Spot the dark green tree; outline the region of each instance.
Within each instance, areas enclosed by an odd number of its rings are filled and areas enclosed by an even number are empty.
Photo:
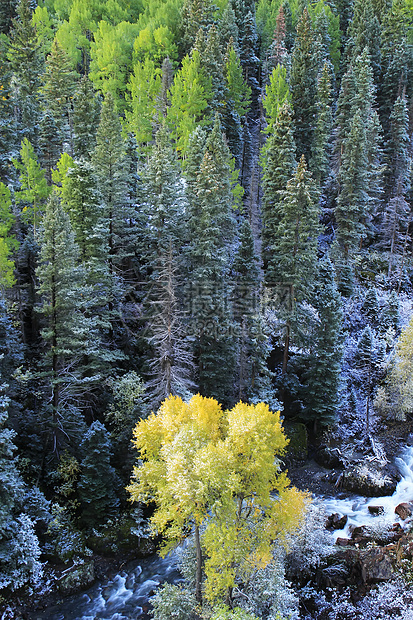
[[[81,509],[81,521],[87,528],[102,524],[108,518],[116,516],[119,504],[115,491],[117,482],[114,468],[110,464],[112,449],[109,433],[101,422],[95,420],[90,427],[83,439],[80,447],[84,455],[80,468],[80,476],[78,486],[78,493]]]
[[[211,0],[184,0],[181,17],[182,40],[181,44],[183,48],[183,53],[189,53],[195,42],[198,31],[201,29],[206,33],[208,29],[214,22],[214,15],[217,8]]]
[[[87,158],[94,149],[96,144],[96,133],[99,122],[100,114],[100,100],[96,94],[92,84],[87,75],[84,75],[79,82],[73,98],[73,119],[74,141],[74,150],[76,157],[83,157]]]
[[[273,257],[273,244],[277,242],[277,237],[282,208],[282,197],[288,181],[292,176],[296,166],[295,151],[295,143],[293,135],[293,118],[292,111],[288,103],[282,106],[272,133],[268,138],[264,148],[264,156],[262,161],[263,171],[263,178],[262,182],[263,188],[262,214],[263,226],[262,234],[263,246],[262,252],[266,282],[276,282],[276,276],[274,271],[277,267],[278,258]]]
[[[10,43],[7,54],[14,75],[12,96],[17,115],[18,128],[20,139],[27,137],[32,144],[37,145],[37,133],[40,116],[40,102],[39,91],[43,69],[43,60],[41,56],[35,28],[31,23],[32,12],[29,0],[20,0],[17,9],[17,16],[14,20],[10,34]]]
[[[307,363],[307,370],[303,376],[303,395],[305,420],[313,422],[315,429],[333,424],[335,420],[339,404],[339,388],[343,347],[343,337],[342,326],[343,316],[341,296],[336,287],[334,267],[328,256],[320,262],[312,299],[312,303],[317,313],[314,332],[312,335],[311,352],[308,356]]]
[[[297,26],[297,33],[291,59],[290,87],[295,120],[295,129],[294,133],[298,156],[304,155],[307,161],[311,161],[316,120],[317,82],[317,77],[323,61],[307,9],[305,8]]]
[[[5,37],[0,37],[0,135],[0,181],[7,182],[10,174],[9,168],[12,155],[17,149],[17,129],[13,103],[11,83],[12,73],[10,65],[7,59],[7,52],[9,44],[9,40]]]
[[[52,182],[52,170],[56,165],[63,150],[63,137],[60,130],[55,121],[54,117],[49,111],[45,111],[42,115],[40,123],[38,144],[40,155],[40,163],[45,171],[45,175],[48,183],[50,186]]]
[[[316,125],[314,133],[314,140],[312,152],[312,158],[310,164],[310,168],[313,172],[314,177],[321,186],[326,178],[329,172],[330,141],[333,123],[332,119],[331,102],[331,86],[330,71],[326,62],[319,76],[317,86],[316,119]]]

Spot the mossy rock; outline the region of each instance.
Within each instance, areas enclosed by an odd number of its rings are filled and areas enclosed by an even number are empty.
[[[87,546],[96,553],[105,557],[115,557],[121,553],[125,555],[130,559],[134,557],[143,557],[155,553],[155,544],[151,539],[143,538],[133,532],[136,525],[135,521],[131,519],[125,519],[120,522],[117,522],[110,526],[107,526],[99,532],[89,536],[87,540]]]
[[[78,564],[67,570],[63,575],[59,581],[58,586],[59,591],[64,595],[68,595],[87,588],[95,582],[95,569],[93,560],[80,564]]]
[[[295,460],[303,461],[307,459],[308,453],[308,438],[306,426],[302,423],[298,423],[286,422],[284,426],[285,433],[290,441],[287,447],[287,456]]]

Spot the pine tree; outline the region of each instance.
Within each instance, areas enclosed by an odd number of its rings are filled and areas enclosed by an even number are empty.
[[[294,174],[287,184],[282,196],[282,201],[278,207],[279,220],[277,225],[274,229],[274,237],[271,244],[271,273],[277,286],[288,290],[287,305],[282,309],[286,322],[286,333],[283,363],[283,373],[286,373],[289,351],[292,321],[295,313],[295,304],[309,298],[314,281],[314,277],[316,269],[318,237],[320,231],[319,222],[318,196],[315,182],[308,171],[303,155]]]
[[[102,231],[103,219],[104,214],[97,191],[92,166],[84,160],[79,160],[68,170],[62,193],[62,206],[69,215],[76,242],[79,248],[80,260],[86,264],[92,265],[91,278],[97,277],[95,271],[105,255],[106,247],[106,231]]]
[[[264,323],[259,315],[260,291],[260,279],[259,260],[254,247],[254,242],[250,225],[248,219],[244,217],[239,230],[239,244],[232,267],[235,283],[232,303],[233,307],[234,319],[237,325],[238,340],[237,345],[238,357],[237,362],[238,376],[236,381],[239,399],[244,401],[256,398],[268,398],[269,384],[269,373],[266,363],[269,352],[268,336],[265,332]]]
[[[198,50],[201,61],[201,66],[203,74],[210,77],[211,83],[211,96],[208,101],[208,106],[205,113],[212,116],[215,112],[222,112],[225,106],[224,94],[225,90],[224,75],[224,61],[218,32],[216,27],[213,24],[209,29],[206,38],[201,30],[195,42],[194,49]]]
[[[304,155],[307,161],[311,161],[316,118],[317,78],[322,60],[320,52],[311,23],[307,9],[305,8],[297,26],[297,33],[292,54],[291,65],[290,87],[295,120],[295,130],[294,134],[297,148],[298,156]]]
[[[96,131],[99,123],[100,109],[100,102],[95,92],[92,84],[87,75],[84,75],[79,82],[73,98],[73,119],[74,141],[74,152],[77,157],[88,157],[95,147],[96,141]]]
[[[79,353],[79,304],[75,296],[82,294],[80,285],[81,275],[77,266],[78,250],[70,224],[69,216],[64,212],[56,193],[52,195],[46,206],[42,229],[39,265],[36,272],[39,282],[38,293],[42,299],[39,311],[46,322],[41,336],[47,348],[43,359],[44,375],[47,380],[46,390],[50,398],[50,409],[47,424],[49,436],[47,446],[49,453],[58,454],[69,433],[65,411],[68,405],[72,405],[76,397],[71,390],[76,372],[76,358]]]
[[[17,0],[3,0],[0,4],[0,32],[7,35],[12,25],[12,22],[16,15]]]
[[[152,317],[149,322],[148,329],[148,338],[153,354],[149,364],[150,368],[150,379],[147,385],[151,399],[151,407],[157,408],[170,394],[183,397],[196,387],[191,378],[194,373],[194,365],[190,345],[186,337],[184,326],[184,317],[177,296],[179,285],[176,261],[173,254],[172,239],[168,248],[164,249],[158,260],[157,275],[152,295]]]
[[[326,62],[318,79],[317,88],[317,101],[316,105],[317,111],[317,120],[314,135],[314,142],[312,152],[312,158],[310,164],[310,168],[313,172],[314,177],[321,187],[329,172],[329,158],[330,152],[329,145],[332,129],[331,90],[331,83],[329,69]]]
[[[29,0],[20,0],[17,9],[17,17],[13,21],[13,25],[10,34],[10,45],[8,49],[8,58],[14,74],[13,89],[13,101],[18,113],[18,129],[21,139],[26,138],[35,145],[37,141],[37,128],[40,116],[39,89],[41,84],[42,62],[39,45],[37,41],[36,31],[31,21],[32,12],[30,6]]]
[[[55,38],[52,45],[51,51],[46,60],[45,71],[43,79],[44,81],[41,91],[46,101],[47,108],[52,114],[59,128],[63,135],[68,137],[70,152],[73,156],[73,122],[72,113],[73,99],[76,88],[76,82],[77,74],[72,68],[68,55]]]
[[[375,336],[369,325],[363,331],[357,343],[357,349],[355,357],[355,363],[359,373],[363,382],[363,386],[366,397],[365,419],[366,423],[366,434],[370,433],[371,403],[374,383],[377,378],[378,371],[383,360],[383,349],[382,344]]]
[[[7,182],[10,174],[9,168],[12,155],[16,150],[17,141],[16,137],[17,129],[12,98],[11,96],[12,92],[11,81],[12,75],[11,68],[7,59],[7,53],[9,42],[7,38],[0,37],[0,133],[0,181]]]
[[[374,75],[375,83],[378,84],[380,79],[381,57],[380,51],[381,29],[379,20],[374,12],[371,0],[355,0],[353,16],[347,32],[348,38],[346,53],[349,60],[353,59],[361,54],[366,47],[369,54]]]
[[[78,485],[78,494],[81,506],[81,521],[87,527],[100,525],[109,518],[116,516],[119,504],[115,494],[116,482],[115,471],[110,462],[112,448],[109,433],[101,422],[95,420],[90,427],[83,439],[80,447],[84,455],[80,468],[80,477]]]
[[[114,101],[112,95],[108,92],[102,105],[100,122],[96,136],[97,145],[93,155],[93,167],[103,204],[103,216],[107,233],[108,254],[107,258],[110,275],[114,277],[120,262],[126,257],[125,252],[130,255],[132,248],[124,248],[124,231],[131,216],[130,210],[127,203],[127,183],[125,163],[125,148],[121,133],[122,129],[118,115],[114,108]]]
[[[20,188],[15,194],[15,199],[17,204],[23,204],[23,206],[21,218],[32,226],[35,239],[41,215],[41,209],[50,192],[47,183],[44,170],[40,167],[33,147],[26,137],[21,143],[20,160],[13,160],[14,167],[20,171],[19,180],[20,184]]]
[[[315,428],[328,426],[334,423],[339,403],[339,385],[343,350],[342,346],[343,338],[342,326],[343,316],[341,298],[336,286],[334,267],[328,256],[320,262],[312,302],[317,312],[315,331],[313,335],[312,350],[308,357],[308,368],[303,377],[304,393],[303,398],[305,406],[304,413],[306,421],[312,420]]]
[[[190,52],[195,42],[198,31],[201,29],[206,33],[210,25],[212,25],[214,21],[214,15],[216,8],[212,1],[213,0],[185,0],[182,7],[181,26],[183,35],[182,36],[182,43],[184,54]]]
[[[30,583],[36,584],[41,574],[40,553],[39,542],[34,529],[34,524],[24,511],[23,499],[25,490],[25,486],[18,469],[17,459],[15,455],[16,447],[13,442],[16,433],[7,427],[8,410],[9,400],[4,392],[7,386],[2,383],[0,387],[0,545],[0,590],[7,595],[10,591],[14,591]]]
[[[267,282],[276,281],[276,277],[273,271],[273,255],[272,246],[276,241],[282,208],[282,193],[286,188],[287,182],[292,176],[296,166],[295,151],[295,144],[293,134],[293,123],[292,110],[288,104],[284,104],[281,109],[272,134],[268,138],[263,150],[265,155],[262,162],[263,168],[263,192],[262,211],[263,229],[262,233],[263,245],[262,253]],[[275,266],[279,260],[275,259]]]
[[[189,206],[188,210],[189,238],[188,255],[190,280],[188,284],[188,294],[191,312],[189,329],[193,329],[195,337],[195,357],[198,367],[200,393],[217,395],[225,402],[230,402],[232,397],[234,364],[234,348],[227,276],[229,272],[229,259],[235,231],[232,212],[233,198],[231,190],[231,157],[223,136],[218,116],[216,116],[213,129],[206,141],[204,152],[202,154],[202,137],[198,136],[197,143],[193,145],[194,159],[191,163],[191,167],[187,169]],[[200,158],[199,170],[195,167]]]
[[[395,103],[390,118],[390,137],[386,147],[386,205],[384,212],[381,232],[383,241],[389,253],[388,278],[394,270],[398,270],[399,286],[400,288],[401,276],[406,256],[407,247],[410,240],[409,229],[412,215],[410,206],[407,199],[411,185],[410,175],[411,171],[411,165],[410,142],[408,134],[408,113],[405,98],[399,97]]]
[[[45,176],[48,183],[50,185],[52,181],[52,169],[56,164],[63,150],[63,137],[57,125],[53,116],[50,112],[47,111],[43,113],[40,124],[38,143],[40,155],[40,163],[45,171]]]

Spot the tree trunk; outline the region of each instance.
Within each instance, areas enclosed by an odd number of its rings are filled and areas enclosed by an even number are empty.
[[[196,599],[199,604],[202,604],[202,593],[201,589],[202,583],[202,552],[200,542],[200,537],[199,526],[195,524],[195,535],[196,557]]]

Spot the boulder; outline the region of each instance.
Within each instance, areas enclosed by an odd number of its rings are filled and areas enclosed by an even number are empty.
[[[367,463],[358,464],[350,468],[343,474],[341,486],[348,491],[367,497],[376,497],[392,495],[396,489],[398,480],[396,475],[392,469],[388,467],[379,467],[377,464]]]
[[[343,469],[345,466],[345,462],[343,456],[338,448],[331,448],[323,444],[317,451],[313,459],[320,465],[329,469]]]
[[[383,506],[375,505],[369,505],[368,508],[369,513],[375,516],[380,515],[384,513],[384,508]]]
[[[351,539],[338,537],[336,540],[336,545],[343,547],[349,546],[353,544],[354,544],[352,540]]]
[[[345,515],[341,516],[340,514],[336,513],[334,513],[327,518],[326,524],[326,528],[332,530],[339,530],[344,528],[347,522],[349,516]]]
[[[68,595],[80,591],[89,587],[95,580],[95,569],[93,561],[86,561],[83,563],[74,565],[63,572],[58,583],[58,590],[64,595]]]
[[[360,552],[359,559],[361,567],[361,573],[362,579],[365,584],[373,584],[390,580],[396,575],[390,557],[386,554],[385,549],[379,547]]]
[[[372,541],[372,534],[371,530],[368,526],[362,525],[364,526],[357,526],[352,529],[351,534],[351,538],[354,542],[356,544],[364,546],[368,544],[368,543]]]
[[[413,503],[409,502],[401,502],[395,509],[395,513],[403,520],[407,519],[407,518],[412,516],[413,512]]]

